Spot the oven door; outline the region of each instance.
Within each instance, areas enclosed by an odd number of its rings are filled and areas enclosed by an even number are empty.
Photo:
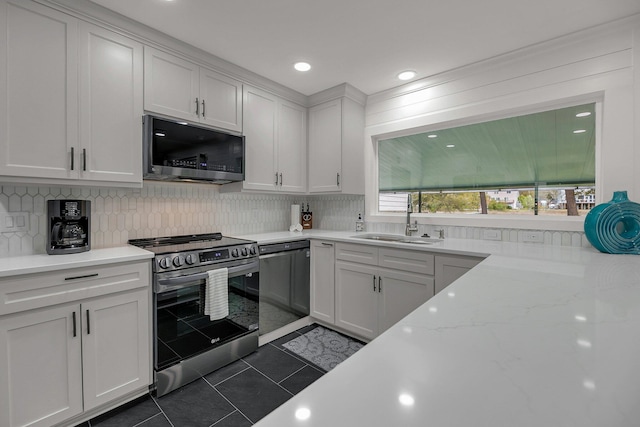
[[[187,359],[227,343],[237,338],[257,330],[259,318],[258,304],[259,260],[243,260],[241,264],[228,265],[222,264],[195,268],[176,272],[156,274],[154,284],[154,330],[155,334],[154,353],[154,363],[156,371],[162,370]],[[219,320],[212,320],[204,313],[205,283],[209,270],[227,266],[229,275],[228,292],[229,316]]]

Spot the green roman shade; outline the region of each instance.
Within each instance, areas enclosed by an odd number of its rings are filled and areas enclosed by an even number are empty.
[[[595,181],[595,103],[549,111],[383,140],[378,141],[379,191],[436,191],[479,190],[509,188],[530,188],[537,185],[554,186],[570,186],[593,185]],[[587,117],[576,117],[577,113],[591,112]],[[577,130],[585,130],[580,133],[573,133]]]

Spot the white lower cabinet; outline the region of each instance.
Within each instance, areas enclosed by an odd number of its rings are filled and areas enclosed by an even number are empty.
[[[433,255],[418,251],[411,251],[380,248],[363,245],[337,244],[335,270],[335,325],[366,339],[373,339],[433,296],[434,283],[433,272]]]
[[[335,250],[334,243],[326,241],[312,240],[310,243],[311,256],[310,289],[310,302],[311,306],[310,311],[310,315],[315,318],[326,323],[333,324],[335,320],[335,305],[334,301],[335,295],[334,273],[335,269]]]
[[[108,404],[128,395],[146,391],[150,382],[149,266],[146,262],[136,266],[125,266],[119,274],[107,269],[97,268],[92,273],[68,271],[67,283],[58,285],[71,295],[76,290],[85,294],[106,292],[100,288],[120,287],[126,282],[135,289],[56,305],[20,311],[0,316],[0,425],[9,427],[20,426],[51,426]],[[51,292],[50,287],[35,284],[47,277],[39,274],[29,278],[19,278],[0,281],[4,296],[16,295],[14,284],[34,284],[33,289],[27,291],[36,301],[39,292]],[[56,285],[57,275],[53,274],[51,282]],[[11,308],[4,306],[2,312],[11,312]]]
[[[483,260],[485,258],[479,257],[460,256],[450,255],[436,255],[435,260],[435,294],[438,293],[463,275]]]

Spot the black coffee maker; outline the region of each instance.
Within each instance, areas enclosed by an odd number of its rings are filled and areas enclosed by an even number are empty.
[[[48,254],[67,254],[83,252],[90,250],[90,201],[82,200],[66,200],[48,200],[47,205],[48,220],[47,251]]]

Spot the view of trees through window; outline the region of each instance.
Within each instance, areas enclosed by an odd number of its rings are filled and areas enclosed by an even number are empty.
[[[536,189],[496,190],[480,192],[451,192],[445,193],[411,192],[413,212],[432,213],[489,214],[506,214],[584,216],[595,204],[595,188],[588,188],[569,189],[553,188],[538,188],[536,199]],[[393,200],[392,204],[387,202],[386,207],[381,210],[402,212],[406,211],[406,193],[394,193],[393,197],[386,196],[387,200]],[[381,200],[385,198],[381,192]]]

